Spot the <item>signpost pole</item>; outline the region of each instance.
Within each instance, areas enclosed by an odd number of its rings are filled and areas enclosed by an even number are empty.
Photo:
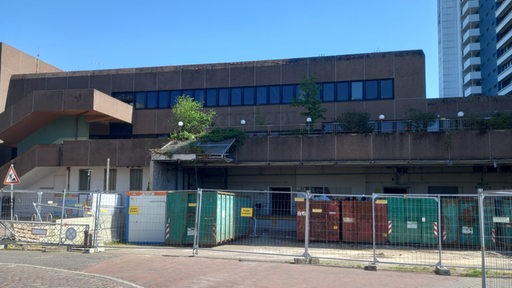
[[[14,204],[13,191],[13,184],[11,184],[10,187],[11,187],[10,198],[10,220],[13,221],[13,208]]]

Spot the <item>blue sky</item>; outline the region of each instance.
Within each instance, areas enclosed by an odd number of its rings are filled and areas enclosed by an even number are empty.
[[[97,0],[18,0],[14,1],[2,0],[0,4],[0,40],[25,52],[67,71],[209,63],[259,60],[419,49],[423,50],[426,56],[427,98],[438,98],[437,5],[435,0],[321,0],[314,1],[292,0],[261,0],[257,1],[229,0],[151,0],[141,1],[131,0],[119,1]]]

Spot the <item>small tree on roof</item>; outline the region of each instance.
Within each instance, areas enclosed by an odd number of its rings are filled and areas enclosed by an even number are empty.
[[[325,119],[324,113],[326,112],[326,108],[322,107],[322,102],[319,96],[320,86],[316,82],[316,76],[308,76],[303,79],[299,86],[299,91],[297,96],[293,98],[291,106],[296,107],[301,107],[305,110],[300,114],[306,117],[310,117],[313,124],[320,119]]]
[[[194,99],[187,95],[182,95],[177,98],[176,103],[172,109],[172,113],[170,119],[170,125],[173,131],[171,132],[170,137],[173,140],[192,140],[206,132],[209,128],[213,126],[213,121],[217,113],[213,110],[203,108],[203,104],[194,100]],[[182,123],[182,126],[178,125]]]

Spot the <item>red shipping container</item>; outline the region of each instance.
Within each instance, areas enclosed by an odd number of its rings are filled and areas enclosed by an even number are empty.
[[[309,209],[310,215],[309,236],[309,240],[314,241],[339,241],[340,239],[339,227],[340,223],[340,209],[339,202],[335,201],[315,200],[310,200],[310,205]],[[306,204],[305,200],[300,202],[296,202],[297,218],[297,240],[305,240],[306,209]]]
[[[342,240],[347,242],[366,243],[373,243],[373,229],[372,202],[368,201],[345,200],[341,202],[342,218]],[[375,204],[375,213],[376,225],[375,230],[376,234],[375,237],[376,243],[383,243],[387,241],[387,203],[381,200]]]

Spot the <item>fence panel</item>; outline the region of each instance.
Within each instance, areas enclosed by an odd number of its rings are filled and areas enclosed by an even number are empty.
[[[512,287],[512,221],[512,191],[479,191],[479,199],[481,216],[480,219],[480,234],[482,262],[482,287]]]
[[[441,249],[437,232],[440,215],[438,198],[431,195],[374,195],[375,199],[374,201],[375,205],[382,204],[387,205],[387,244],[375,246],[375,262],[380,263],[387,263],[415,265],[424,265],[431,266],[440,265],[440,249]]]
[[[442,241],[442,253],[441,258],[444,265],[451,268],[460,268],[479,269],[481,265],[480,256],[480,242],[479,213],[478,198],[476,194],[471,195],[439,195],[441,205],[440,209],[441,213],[441,224],[438,231]]]
[[[97,247],[99,243],[117,241],[121,241],[124,224],[124,218],[120,210],[122,199],[119,194],[107,194],[95,192],[39,191],[9,190],[1,190],[0,197],[2,205],[0,207],[0,238],[18,242],[31,243],[39,243],[49,245],[68,245],[90,247]]]
[[[292,200],[293,193],[286,191],[231,191],[201,190],[200,196],[202,200],[196,207],[195,211],[189,211],[189,219],[193,219],[192,213],[198,222],[195,229],[200,232],[195,235],[195,248],[206,248],[215,251],[250,254],[265,254],[279,256],[302,256],[304,252],[304,242],[296,238],[296,211]],[[200,215],[196,216],[197,211]]]

